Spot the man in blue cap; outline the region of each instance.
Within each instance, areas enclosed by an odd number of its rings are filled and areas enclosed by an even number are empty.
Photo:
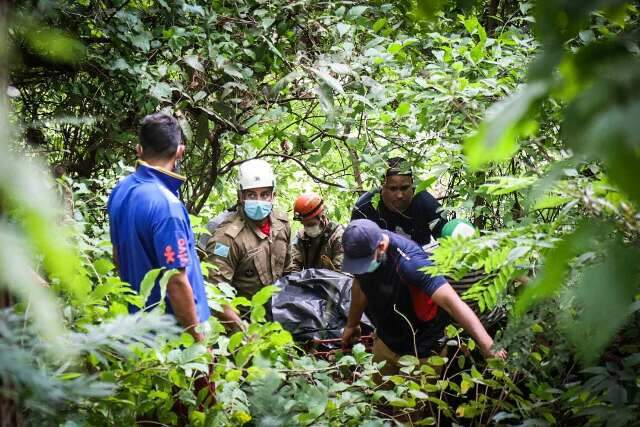
[[[382,229],[372,221],[358,218],[348,225],[343,235],[344,258],[342,270],[354,275],[351,304],[347,323],[342,338],[344,346],[348,345],[360,335],[360,320],[365,308],[376,329],[376,339],[373,346],[374,362],[387,361],[381,373],[385,375],[393,375],[400,367],[398,360],[402,355],[411,355],[424,359],[441,351],[441,339],[450,316],[466,330],[476,342],[485,357],[506,357],[506,352],[502,350],[496,352],[492,351],[493,341],[475,314],[443,277],[430,275],[420,270],[432,264],[426,254],[418,244],[398,234]]]

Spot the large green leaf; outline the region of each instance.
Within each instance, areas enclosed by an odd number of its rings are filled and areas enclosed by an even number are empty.
[[[552,296],[557,293],[566,282],[570,269],[570,262],[579,254],[588,251],[597,241],[602,240],[610,229],[606,224],[583,222],[574,232],[567,236],[553,249],[546,255],[544,266],[539,278],[527,286],[519,297],[515,307],[515,315],[521,315],[534,304]]]
[[[139,294],[144,302],[145,307],[149,297],[156,283],[158,277],[163,270],[162,268],[156,268],[158,269],[153,269],[146,273],[141,282],[140,287]]]
[[[581,274],[579,286],[570,290],[575,299],[579,311],[576,317],[569,324],[568,335],[574,345],[578,350],[578,354],[585,365],[592,363],[601,353],[604,348],[623,325],[630,315],[634,297],[640,290],[640,270],[638,263],[640,256],[640,251],[622,244],[623,242],[615,241],[605,246],[603,261],[589,267]]]
[[[476,170],[490,162],[503,161],[510,159],[517,150],[519,137],[530,135],[536,129],[537,123],[530,118],[532,108],[547,92],[548,85],[540,81],[526,85],[515,94],[491,107],[487,114],[487,120],[481,124],[476,134],[468,138],[464,147],[468,162],[472,169]]]

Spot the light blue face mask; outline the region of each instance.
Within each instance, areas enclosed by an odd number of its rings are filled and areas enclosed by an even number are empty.
[[[263,201],[255,200],[244,200],[244,210],[247,217],[253,220],[258,221],[263,219],[267,217],[270,213],[272,209],[272,202]]]
[[[386,253],[384,253],[380,256],[380,260],[376,259],[372,260],[367,270],[367,274],[373,272],[378,269],[381,264],[386,260]]]

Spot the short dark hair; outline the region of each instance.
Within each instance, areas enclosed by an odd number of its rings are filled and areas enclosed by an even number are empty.
[[[411,164],[405,159],[401,157],[394,157],[387,160],[388,167],[383,178],[383,179],[391,176],[400,175],[413,177],[412,173]]]
[[[173,117],[165,113],[156,113],[145,116],[142,121],[139,136],[139,140],[146,157],[161,159],[168,159],[175,155],[178,148],[182,141],[181,129],[177,120]]]

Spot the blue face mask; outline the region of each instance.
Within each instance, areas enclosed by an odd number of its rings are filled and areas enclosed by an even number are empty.
[[[383,253],[380,257],[380,259],[376,259],[372,260],[367,270],[367,274],[373,272],[378,269],[381,264],[386,260],[386,253]]]
[[[272,202],[263,201],[255,200],[244,200],[244,210],[247,217],[253,220],[258,221],[263,219],[267,217],[270,213],[272,209]]]

